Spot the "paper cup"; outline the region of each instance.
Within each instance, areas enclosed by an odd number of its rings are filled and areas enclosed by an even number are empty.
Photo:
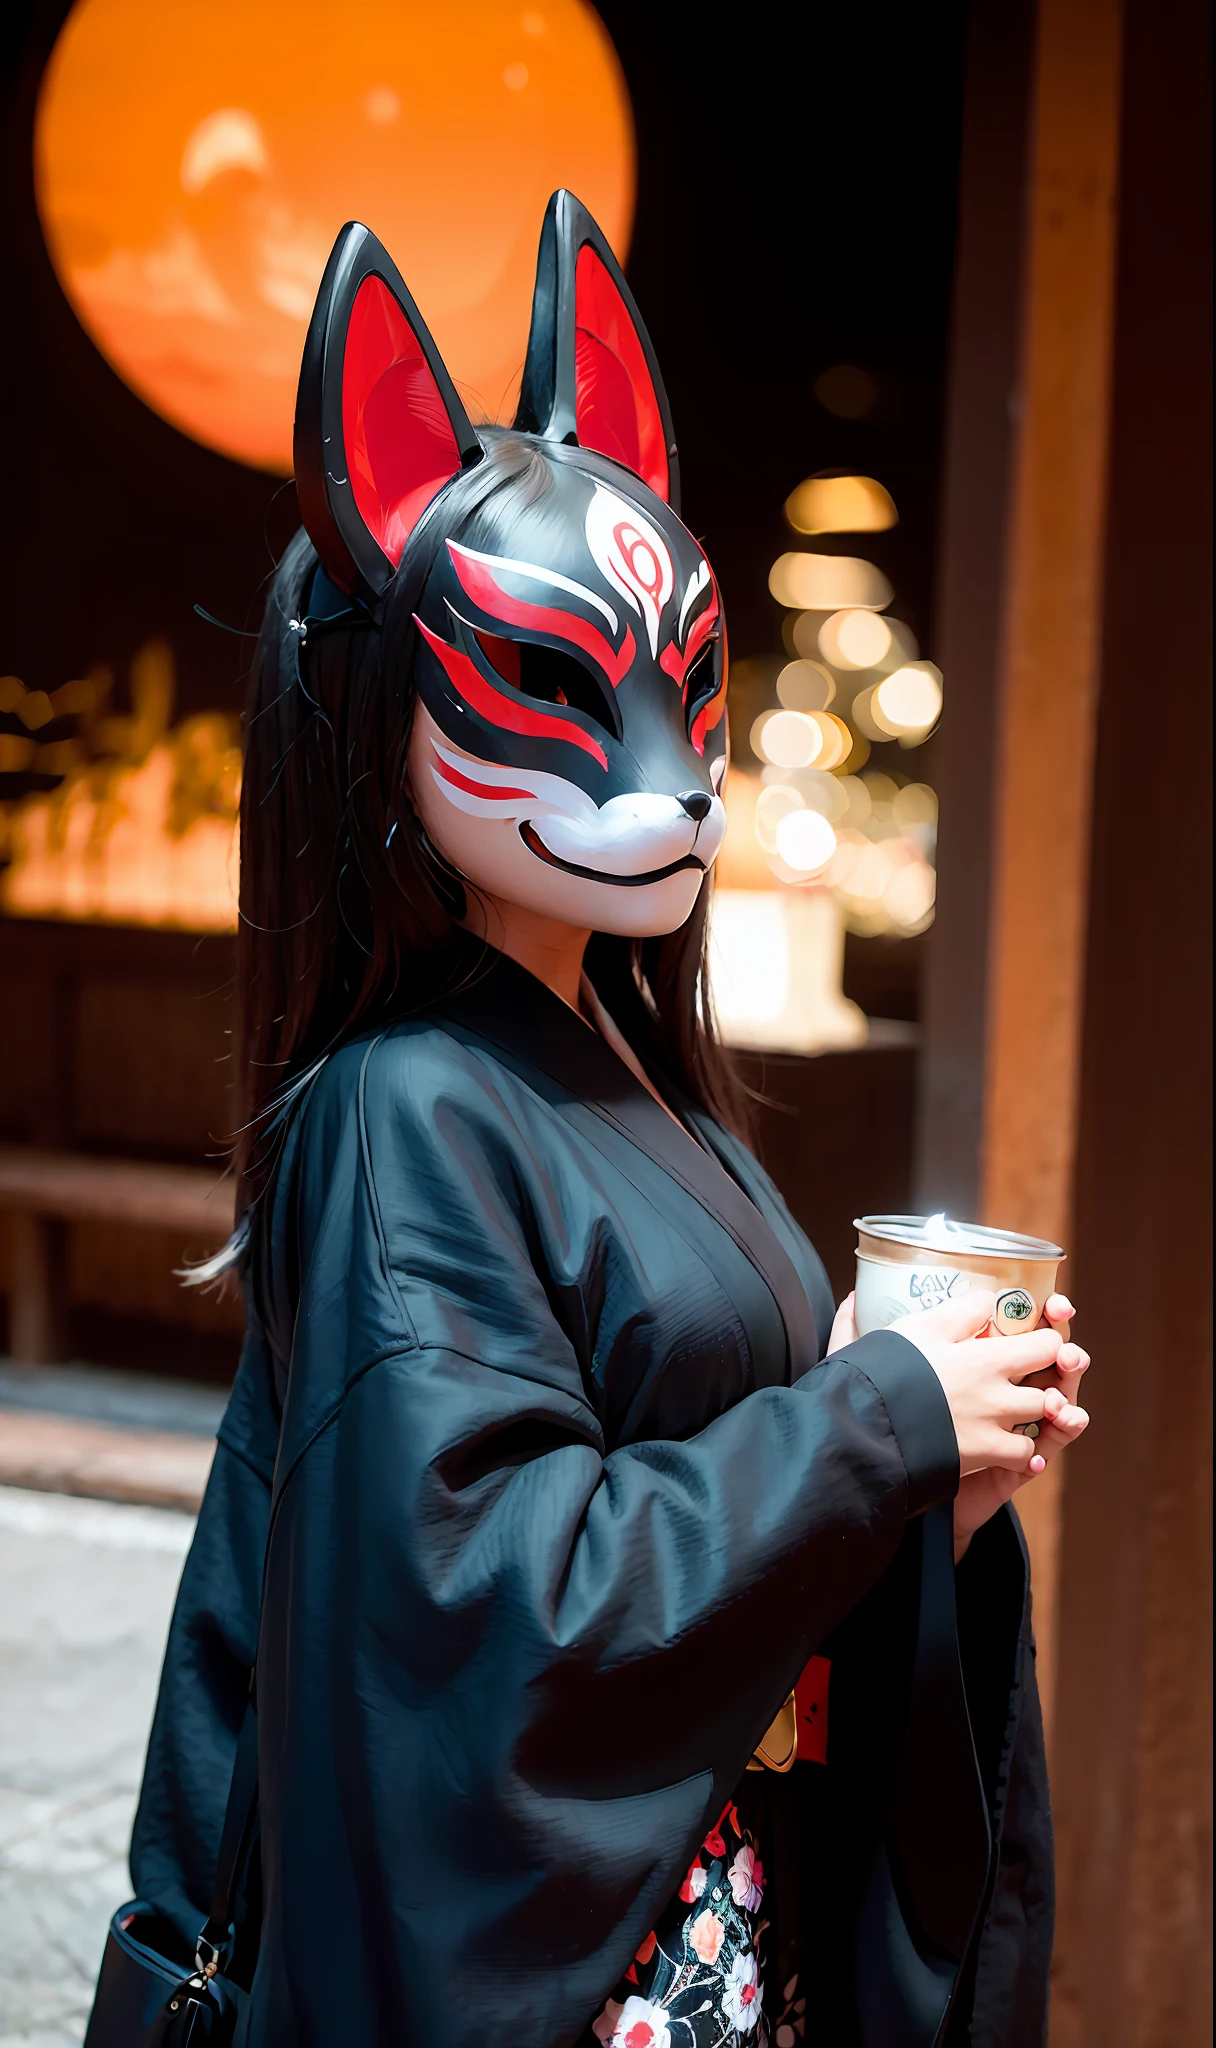
[[[861,1336],[977,1288],[990,1290],[996,1295],[995,1329],[1001,1334],[1016,1334],[1036,1327],[1055,1284],[1064,1249],[1050,1242],[973,1224],[952,1222],[940,1216],[870,1216],[854,1220],[859,1236],[857,1258],[856,1317]]]

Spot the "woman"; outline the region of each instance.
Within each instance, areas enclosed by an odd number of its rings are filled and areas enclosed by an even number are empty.
[[[712,1033],[702,960],[709,871],[724,831],[726,646],[719,594],[705,556],[678,518],[675,441],[651,346],[607,245],[576,200],[559,193],[547,213],[517,429],[474,432],[398,273],[366,229],[344,230],[323,281],[301,375],[295,463],[305,528],[281,563],[257,660],[242,801],[241,970],[248,1111],[240,1165],[249,1335],[175,1614],[131,1856],[138,1891],[193,1940],[209,1890],[234,1749],[255,1658],[261,1836],[231,1969],[253,1984],[241,2038],[255,2044],[589,2045],[1039,2040],[1050,1914],[1049,1838],[1019,1536],[1002,1504],[1086,1423],[1070,1398],[1017,1385],[1033,1369],[1083,1370],[1058,1297],[1043,1331],[982,1343],[991,1297],[862,1338],[745,1142],[739,1090]]]

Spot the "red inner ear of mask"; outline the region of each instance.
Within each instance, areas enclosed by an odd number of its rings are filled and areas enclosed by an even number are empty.
[[[362,518],[390,561],[397,566],[411,531],[437,491],[460,467],[459,449],[436,382],[404,312],[382,279],[370,275],[359,287],[350,313],[343,362],[342,414],[345,451],[355,501]]]
[[[669,497],[670,478],[662,421],[655,390],[638,335],[622,298],[603,262],[589,245],[584,245],[577,258],[575,285],[576,329],[576,424],[579,443],[622,463],[645,481],[665,502]]]

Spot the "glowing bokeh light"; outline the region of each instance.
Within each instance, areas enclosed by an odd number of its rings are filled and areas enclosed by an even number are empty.
[[[869,794],[864,781],[858,775],[847,774],[833,778],[833,785],[838,801],[837,815],[849,828],[856,829],[864,826],[870,816],[871,808]]]
[[[803,800],[797,789],[786,783],[776,783],[762,789],[756,803],[755,818],[755,834],[764,850],[771,853],[777,851],[776,830],[782,819],[803,807]]]
[[[832,770],[841,766],[848,758],[854,747],[854,736],[849,726],[842,718],[831,712],[820,712],[812,715],[821,735],[821,747],[816,764],[826,770]]]
[[[892,646],[892,633],[887,621],[872,611],[855,608],[838,612],[824,622],[818,637],[818,644],[824,660],[845,671],[859,671],[875,667],[882,661]]]
[[[854,854],[841,885],[849,896],[859,899],[881,899],[885,893],[893,877],[893,864],[886,847],[879,843],[867,841],[854,850]]]
[[[896,734],[909,734],[928,730],[940,714],[942,703],[942,681],[940,672],[932,663],[922,662],[900,667],[887,676],[875,689],[872,700],[872,714],[878,722]]]
[[[596,12],[582,0],[545,0],[543,12],[523,13],[499,0],[436,8],[419,0],[349,0],[337,16],[325,0],[77,0],[54,47],[40,91],[35,143],[37,202],[53,265],[74,311],[104,356],[146,403],[196,440],[256,467],[289,472],[295,390],[305,329],[327,255],[344,220],[364,219],[397,262],[475,420],[512,416],[526,342],[540,223],[550,192],[566,184],[587,204],[622,261],[627,251],[634,195],[634,139],[628,95],[617,57]]]
[[[904,620],[880,616],[895,599],[890,585],[875,565],[857,558],[790,551],[772,565],[769,592],[788,612],[781,633],[789,659],[775,679],[779,710],[765,709],[751,721],[752,750],[765,762],[748,820],[752,844],[789,900],[826,907],[857,937],[911,936],[926,929],[934,916],[937,798],[931,787],[865,769],[872,745],[916,748],[929,738],[942,708],[942,674],[932,663],[920,660],[916,637]],[[806,478],[785,503],[786,518],[796,531],[807,534],[879,531],[897,523],[895,503],[877,480],[850,472]],[[878,384],[854,365],[838,365],[817,377],[814,390],[821,403],[845,417],[861,417],[878,406]],[[800,720],[818,727],[821,742],[809,765],[801,765],[804,741],[792,741]],[[835,997],[843,1001],[838,959],[833,970]]]
[[[798,778],[798,790],[808,808],[816,809],[833,823],[846,817],[849,807],[848,792],[837,775],[816,768],[802,772]]]
[[[763,788],[787,788],[796,792],[801,804],[817,810],[831,821],[843,816],[848,806],[847,794],[842,794],[838,777],[817,765],[796,770],[784,770],[767,766],[760,775]]]
[[[777,678],[776,691],[781,705],[790,711],[813,712],[826,709],[832,701],[835,691],[835,681],[830,672],[822,663],[807,659],[800,659],[786,665]]]
[[[907,832],[920,828],[936,828],[938,817],[938,801],[935,791],[926,783],[911,783],[897,790],[892,800],[892,812],[894,821],[901,830]]]
[[[859,475],[807,478],[788,498],[785,505],[785,517],[796,531],[807,534],[884,531],[898,523],[898,515],[893,499],[883,486],[874,479]]]
[[[874,815],[880,815],[884,806],[893,806],[894,801],[899,792],[899,786],[892,777],[880,771],[872,771],[863,778],[871,803],[871,810]]]
[[[765,720],[759,736],[762,755],[771,764],[780,768],[792,769],[810,766],[822,751],[824,738],[818,719],[801,713],[784,710],[770,714]]]
[[[850,710],[850,718],[855,727],[870,741],[881,741],[897,738],[896,732],[881,722],[876,713],[874,706],[875,686],[860,691],[854,698]]]
[[[790,609],[833,611],[849,606],[880,610],[891,603],[894,593],[887,579],[875,565],[861,558],[788,551],[777,559],[769,573],[769,590],[776,601]]]
[[[799,873],[811,874],[825,867],[836,851],[837,840],[835,831],[829,821],[818,812],[810,809],[797,809],[789,812],[777,822],[774,834],[776,851],[788,867]]]
[[[933,909],[935,900],[936,880],[932,867],[922,859],[908,862],[899,869],[883,893],[883,905],[897,925],[906,930],[923,926]]]
[[[790,631],[794,649],[799,657],[816,663],[820,658],[819,632],[828,614],[820,611],[807,610],[800,613],[793,619]]]

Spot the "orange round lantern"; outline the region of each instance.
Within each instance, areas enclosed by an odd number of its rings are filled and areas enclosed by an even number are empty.
[[[490,0],[344,0],[78,0],[56,44],[43,81],[35,133],[38,211],[57,275],[78,317],[105,357],[146,403],[196,440],[258,468],[289,472],[295,388],[305,328],[328,252],[344,220],[365,220],[399,264],[474,420],[510,417],[522,370],[540,224],[549,193],[565,184],[585,201],[623,261],[634,199],[634,141],[629,101],[618,60],[599,18],[583,0],[544,0],[536,12]]]

